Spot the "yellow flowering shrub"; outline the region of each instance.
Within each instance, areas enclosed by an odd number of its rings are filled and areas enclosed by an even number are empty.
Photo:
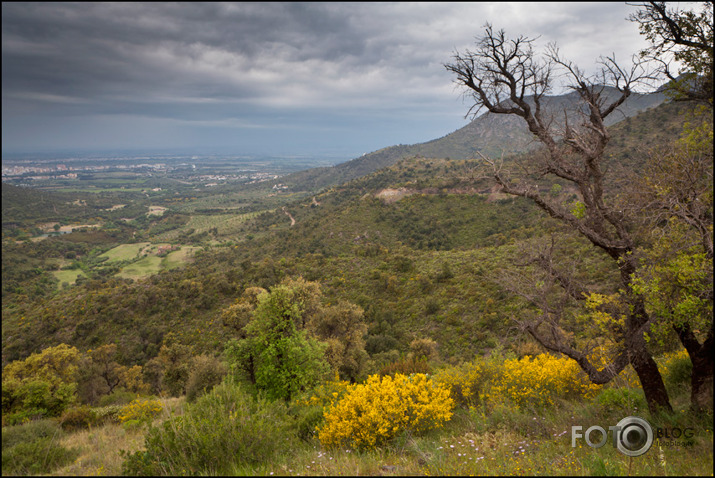
[[[518,406],[527,405],[537,407],[554,406],[556,398],[575,398],[580,397],[591,398],[597,393],[600,387],[590,383],[588,379],[574,360],[567,358],[561,358],[546,354],[541,354],[534,357],[526,356],[520,359],[505,360],[500,378],[491,388],[489,395],[493,402],[498,402],[505,397]]]
[[[458,404],[466,406],[473,406],[483,402],[485,397],[485,391],[490,385],[495,368],[492,363],[480,359],[476,359],[470,363],[466,363],[440,370],[433,378],[434,382],[446,387],[450,390],[450,395]]]
[[[123,407],[119,413],[118,416],[119,421],[123,424],[130,422],[148,422],[159,415],[162,411],[163,407],[160,401],[154,399],[144,398],[137,398]]]
[[[374,375],[370,376],[364,384],[352,384],[343,397],[328,407],[325,413],[325,423],[318,431],[318,438],[325,447],[347,446],[355,448],[372,448],[388,441],[404,431],[419,433],[442,426],[444,422],[451,419],[454,403],[447,387],[435,384],[424,374],[415,374],[408,376],[396,373],[395,377]]]
[[[462,405],[472,408],[479,405],[491,408],[498,404],[510,403],[519,407],[528,406],[540,408],[554,405],[557,398],[591,398],[602,388],[591,383],[575,361],[567,358],[561,358],[548,354],[541,354],[534,357],[526,356],[520,359],[476,359],[470,363],[442,370],[435,375],[434,381],[439,384],[448,388],[456,401]]]
[[[681,349],[681,350],[664,354],[659,360],[657,360],[659,370],[663,375],[667,375],[673,367],[680,362],[685,361],[689,361],[690,357],[686,349]]]
[[[335,377],[329,381],[319,385],[313,389],[309,397],[306,398],[302,397],[295,400],[296,405],[311,406],[321,406],[326,407],[341,398],[350,388],[350,382],[346,380],[342,380],[341,381],[336,371]]]

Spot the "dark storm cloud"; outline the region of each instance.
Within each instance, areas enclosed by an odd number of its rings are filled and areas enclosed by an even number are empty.
[[[243,128],[305,128],[308,123],[315,132],[333,130],[350,117],[344,128],[347,135],[359,118],[364,126],[383,123],[369,118],[387,118],[409,130],[409,122],[448,124],[423,137],[425,141],[457,127],[464,109],[443,66],[454,50],[468,48],[487,20],[513,35],[541,36],[539,42],[558,41],[565,53],[580,64],[591,65],[598,55],[627,51],[632,53],[642,46],[636,27],[624,20],[633,7],[611,3],[291,3],[20,3],[2,3],[2,60],[3,144],[32,136],[33,117],[40,118],[48,145],[53,134],[51,118],[75,118],[65,124],[91,123],[98,117],[114,126],[129,118],[166,119],[165,131],[183,122],[184,126],[232,131]],[[62,130],[65,137],[80,133]],[[396,130],[394,143],[403,141]],[[321,130],[319,116],[326,121]]]
[[[308,74],[323,75],[324,81],[337,70],[325,71],[330,65],[341,63],[342,75],[375,63],[383,51],[368,48],[365,33],[337,8],[318,4],[184,4],[86,4],[5,4],[3,8],[3,92],[11,98],[72,103],[81,100],[97,100],[107,105],[116,101],[149,100],[158,104],[217,99],[255,99],[262,96],[280,96],[280,90],[289,91],[305,81]]]

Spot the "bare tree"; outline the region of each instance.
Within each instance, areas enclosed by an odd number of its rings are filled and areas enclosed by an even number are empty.
[[[651,78],[637,58],[629,69],[624,68],[611,57],[600,58],[598,74],[589,77],[576,65],[563,59],[555,46],[550,44],[544,57],[538,57],[533,48],[534,40],[523,36],[513,39],[507,38],[503,30],[495,31],[487,24],[484,35],[477,40],[477,50],[454,54],[452,62],[443,66],[456,75],[456,82],[474,102],[468,114],[475,114],[483,109],[496,114],[516,115],[525,121],[529,130],[544,148],[530,156],[526,174],[518,178],[504,170],[503,163],[481,156],[492,169],[492,177],[506,194],[528,198],[551,216],[586,238],[594,246],[604,251],[617,267],[628,310],[617,348],[608,366],[600,369],[589,360],[588,350],[580,349],[563,327],[563,307],[550,307],[544,294],[535,294],[531,300],[543,313],[522,325],[524,329],[547,349],[561,353],[577,361],[593,383],[601,384],[609,382],[630,363],[639,377],[650,410],[671,409],[668,395],[658,368],[646,345],[644,334],[652,323],[642,299],[632,291],[631,281],[638,264],[631,254],[636,246],[631,230],[632,222],[606,193],[604,151],[611,137],[604,121],[630,96],[635,86]],[[538,183],[546,180],[556,181],[574,186],[581,198],[576,212],[541,191]],[[556,112],[548,106],[548,97],[559,78],[566,78],[568,87],[578,96],[578,107],[573,111]],[[549,254],[543,254],[534,261],[573,299],[583,298],[574,281],[551,261]]]

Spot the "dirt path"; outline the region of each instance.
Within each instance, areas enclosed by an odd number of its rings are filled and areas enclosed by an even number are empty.
[[[296,222],[292,215],[287,211],[285,207],[282,208],[282,209],[285,214],[290,218],[291,222],[291,227],[295,225]]]

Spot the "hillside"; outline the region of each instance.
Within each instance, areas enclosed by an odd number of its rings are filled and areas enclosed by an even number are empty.
[[[343,183],[396,163],[400,159],[411,156],[419,156],[431,158],[472,159],[479,152],[488,156],[508,156],[526,151],[534,145],[532,138],[521,118],[508,115],[498,115],[488,112],[474,119],[467,125],[443,137],[419,144],[390,146],[333,167],[319,168],[295,173],[284,177],[284,183],[290,185],[294,191],[313,190]],[[633,93],[616,113],[612,114],[607,120],[609,126],[663,103],[665,96],[659,92],[648,94]],[[577,93],[572,93],[547,98],[544,103],[558,119],[563,111],[567,111],[569,118],[574,119],[574,105],[577,100]],[[614,89],[606,89],[605,94],[610,97],[616,94]]]
[[[70,242],[71,236],[54,238],[39,243],[48,259],[40,259],[31,245],[4,246],[4,265],[20,263],[23,257],[32,257],[26,276],[12,278],[13,289],[4,307],[3,359],[13,359],[60,341],[87,348],[110,340],[123,345],[127,362],[144,361],[154,356],[165,333],[182,331],[198,350],[210,351],[225,339],[227,331],[216,318],[244,288],[253,286],[270,287],[283,277],[300,275],[325,284],[327,296],[348,300],[363,306],[370,329],[367,339],[374,354],[403,350],[416,334],[427,333],[440,341],[444,355],[464,358],[482,349],[523,339],[503,334],[508,324],[501,321],[495,309],[476,322],[470,311],[474,303],[499,302],[501,313],[509,308],[507,298],[481,275],[511,254],[520,242],[556,228],[530,203],[492,193],[489,183],[475,183],[471,180],[477,161],[408,157],[359,178],[307,197],[283,196],[283,207],[272,208],[225,227],[230,216],[192,213],[190,217],[169,211],[143,232],[140,240],[163,243],[169,226],[176,243],[204,244],[206,250],[183,268],[167,270],[143,280],[108,279],[118,268],[101,262],[98,254],[130,238],[115,234],[104,247]],[[641,154],[638,150],[676,136],[683,121],[683,105],[667,103],[614,125],[611,150],[614,165],[636,169]],[[35,275],[44,267],[61,261],[71,251],[86,256],[77,264],[95,278],[37,301],[28,300],[29,287],[21,281],[40,281],[44,275]],[[458,331],[479,327],[483,341],[473,342]],[[217,227],[213,236],[196,229],[199,218]],[[436,322],[448,325],[435,328]],[[270,198],[274,204],[281,196]]]

